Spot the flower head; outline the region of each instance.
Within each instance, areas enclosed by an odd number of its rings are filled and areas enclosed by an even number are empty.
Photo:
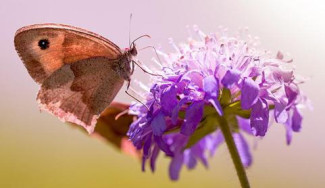
[[[178,179],[181,167],[185,165],[190,169],[195,167],[199,160],[207,167],[207,151],[212,155],[224,138],[219,128],[220,124],[220,118],[226,118],[243,164],[247,167],[253,162],[248,145],[243,137],[243,133],[254,136],[265,136],[270,125],[270,120],[274,118],[277,123],[284,124],[287,132],[287,143],[291,143],[292,131],[297,132],[301,129],[302,116],[300,110],[306,100],[298,86],[303,82],[295,78],[291,62],[284,60],[283,55],[280,51],[274,59],[267,52],[258,50],[254,47],[252,39],[247,41],[242,40],[238,37],[231,37],[221,34],[213,34],[207,35],[195,28],[196,39],[190,38],[189,42],[178,47],[171,42],[177,51],[169,54],[159,52],[163,58],[163,62],[157,61],[161,68],[161,77],[153,77],[153,84],[145,95],[146,100],[145,104],[136,104],[130,107],[131,113],[139,117],[130,127],[128,135],[136,148],[143,150],[143,171],[145,167],[145,161],[150,160],[151,171],[155,171],[155,162],[160,151],[171,157],[170,169],[170,178],[174,180]]]

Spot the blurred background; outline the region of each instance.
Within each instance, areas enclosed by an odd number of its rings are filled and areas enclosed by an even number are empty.
[[[239,183],[230,157],[224,144],[217,152],[216,156],[210,159],[210,166],[207,170],[201,165],[191,172],[183,167],[179,182],[171,182],[168,177],[168,168],[169,160],[160,155],[158,160],[157,171],[153,174],[148,171],[142,174],[139,160],[121,153],[111,146],[99,140],[89,137],[78,129],[73,129],[47,113],[40,113],[35,98],[39,87],[30,77],[15,51],[13,43],[14,34],[17,29],[28,24],[51,22],[68,24],[84,28],[102,35],[123,48],[128,47],[129,19],[130,13],[133,14],[131,34],[132,39],[144,33],[151,35],[152,39],[143,39],[138,42],[138,47],[153,45],[159,47],[166,52],[173,52],[167,41],[170,36],[178,43],[187,40],[187,31],[186,26],[196,24],[206,33],[215,32],[221,24],[235,33],[239,28],[248,26],[251,35],[260,37],[263,48],[271,50],[275,55],[278,50],[290,53],[296,66],[297,73],[311,78],[301,89],[310,97],[314,107],[313,111],[304,110],[303,130],[298,134],[294,134],[292,145],[288,147],[285,143],[285,130],[283,126],[275,125],[270,128],[266,137],[253,149],[254,163],[247,171],[252,187],[325,187],[325,139],[324,112],[325,50],[325,1],[305,0],[286,1],[276,0],[230,0],[226,1],[216,0],[203,0],[197,1],[183,0],[177,1],[169,0],[159,1],[93,0],[89,1],[65,0],[48,1],[42,0],[1,0],[0,5],[0,97],[0,187],[143,187],[239,187]],[[149,66],[154,53],[149,50],[143,50],[137,58]],[[132,101],[122,89],[116,100],[126,102]],[[138,69],[133,77],[146,82],[144,74]],[[249,141],[253,147],[256,140],[250,138]]]

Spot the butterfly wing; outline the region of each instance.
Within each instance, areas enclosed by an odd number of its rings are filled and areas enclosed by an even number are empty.
[[[14,41],[16,49],[29,73],[34,80],[42,86],[37,96],[41,109],[48,111],[58,117],[62,120],[78,124],[86,128],[88,132],[92,132],[99,114],[109,105],[123,84],[123,80],[118,74],[114,66],[118,63],[118,58],[121,57],[122,53],[119,47],[107,39],[96,34],[82,29],[70,26],[58,24],[38,24],[21,28],[16,33]]]
[[[78,28],[70,26],[58,24],[38,24],[21,28],[16,33],[14,41],[16,49],[31,76],[36,82],[41,84],[48,77],[57,70],[66,64],[70,64],[83,59],[94,57],[105,57],[109,59],[117,59],[122,53],[119,47],[109,40],[94,33]],[[48,46],[41,47],[42,41]]]
[[[117,62],[104,57],[97,57],[95,58],[91,58],[85,59],[69,64],[63,66],[51,74],[43,83],[37,97],[41,109],[49,112],[60,118],[63,121],[79,124],[85,128],[89,133],[93,132],[95,125],[100,114],[112,101],[122,86],[124,81],[118,73],[115,66]]]

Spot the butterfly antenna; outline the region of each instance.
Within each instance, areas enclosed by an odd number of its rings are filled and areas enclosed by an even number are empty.
[[[131,46],[131,25],[132,17],[132,13],[130,14],[129,25],[129,46]]]
[[[135,42],[141,38],[145,37],[150,38],[151,38],[149,35],[145,34],[146,35],[142,35],[135,39],[133,41],[130,45],[130,48],[132,44],[133,46]]]

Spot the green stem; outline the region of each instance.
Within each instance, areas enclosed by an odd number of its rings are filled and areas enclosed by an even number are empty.
[[[238,177],[240,181],[241,185],[242,188],[248,188],[250,187],[249,183],[244,167],[242,163],[236,146],[231,132],[228,124],[226,119],[224,117],[220,117],[219,119],[220,123],[220,128],[222,132],[224,137],[229,151],[236,169]]]

